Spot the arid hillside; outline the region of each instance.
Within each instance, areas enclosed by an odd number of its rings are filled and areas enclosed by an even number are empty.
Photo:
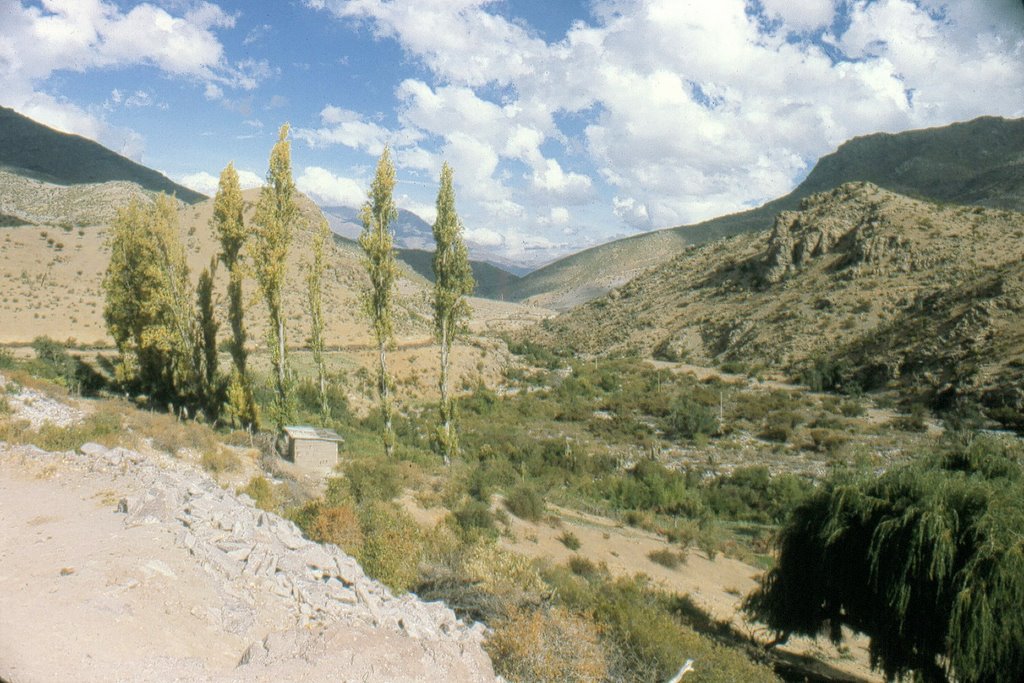
[[[132,183],[123,182],[68,186],[47,183],[0,171],[0,212],[6,216],[7,227],[0,228],[0,312],[7,323],[0,332],[0,344],[26,343],[39,336],[105,347],[111,345],[103,319],[102,279],[108,263],[107,232],[117,208],[135,197],[147,199],[153,195]],[[370,328],[359,312],[359,298],[365,279],[358,246],[339,237],[330,247],[324,290],[327,341],[331,347],[351,347],[370,343]],[[301,203],[302,220],[296,230],[288,260],[286,303],[289,344],[303,347],[310,331],[303,276],[311,258],[312,233],[321,215],[315,205],[303,196]],[[398,334],[406,342],[426,341],[430,334],[429,283],[408,266],[399,280]],[[194,280],[219,249],[211,227],[212,199],[194,205],[180,204],[179,221]],[[515,304],[474,300],[475,329],[519,323],[521,318],[532,319],[544,314]],[[246,284],[250,341],[257,345],[264,343],[266,309],[251,277]],[[246,220],[251,220],[259,190],[246,191]],[[224,299],[226,276],[223,267],[218,270],[218,295]],[[222,316],[226,305],[217,307]]]
[[[523,277],[512,288],[512,298],[563,311],[596,298],[624,284],[647,269],[665,263],[685,249],[723,238],[768,229],[779,212],[796,209],[804,198],[848,182],[867,181],[895,192],[936,201],[1024,211],[1024,119],[983,118],[942,127],[891,134],[881,133],[855,138],[843,144],[833,153],[821,158],[806,179],[789,194],[753,209],[699,223],[651,232],[601,245],[558,260]]]
[[[997,386],[1010,386],[1024,366],[1024,327],[1019,316],[1024,307],[1024,215],[1011,211],[932,203],[902,196],[868,183],[850,183],[803,200],[798,211],[781,212],[770,229],[693,248],[601,298],[535,328],[532,333],[537,340],[595,354],[634,353],[707,365],[733,361],[795,373],[813,366],[831,383],[855,382],[866,389],[897,380],[919,384],[934,395],[968,390],[992,393]],[[998,401],[1019,402],[1018,395],[1000,397]]]

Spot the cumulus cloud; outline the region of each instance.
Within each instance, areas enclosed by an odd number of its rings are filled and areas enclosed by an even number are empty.
[[[189,2],[182,13],[174,15],[159,5],[144,1],[126,10],[106,0],[46,0],[39,6],[19,0],[0,0],[4,28],[0,35],[0,102],[57,129],[87,136],[115,149],[141,150],[140,140],[125,142],[130,135],[106,123],[100,116],[46,92],[45,83],[55,72],[77,72],[134,65],[150,66],[169,76],[201,82],[209,99],[223,98],[222,87],[250,89],[270,73],[264,63],[230,64],[215,32],[235,26],[235,17],[211,2]],[[126,107],[144,107],[157,103],[149,90],[130,93],[119,93]]]
[[[215,175],[206,171],[201,171],[182,175],[176,178],[176,182],[198,192],[212,197],[217,192],[219,183],[219,175]],[[263,185],[263,179],[257,174],[251,171],[243,169],[235,169],[239,177],[239,185],[243,190],[256,188]]]
[[[296,179],[296,184],[299,190],[308,195],[318,204],[329,206],[359,207],[365,202],[367,198],[363,183],[353,179],[336,175],[321,167],[315,166],[308,166]]]
[[[688,223],[749,207],[788,192],[815,160],[854,135],[945,124],[985,114],[1024,116],[1024,13],[1018,0],[973,3],[944,0],[738,0],[604,0],[591,4],[592,20],[575,22],[562,38],[549,42],[487,0],[306,0],[344,20],[364,22],[379,38],[395,40],[430,76],[403,81],[396,90],[400,130],[422,132],[403,152],[426,170],[444,155],[457,168],[457,187],[478,227],[505,234],[505,248],[524,251],[552,220],[554,206],[587,205],[589,216],[605,215],[604,234]],[[527,239],[513,236],[513,224]],[[459,187],[459,176],[473,181]]]

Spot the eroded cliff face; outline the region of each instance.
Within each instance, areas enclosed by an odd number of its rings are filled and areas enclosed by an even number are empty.
[[[0,656],[0,678],[15,683],[61,680],[176,681],[494,681],[490,660],[482,649],[483,625],[465,625],[442,603],[425,603],[413,595],[394,596],[384,586],[366,576],[355,561],[334,546],[308,542],[291,522],[257,509],[249,499],[222,489],[205,473],[169,456],[85,443],[77,452],[49,453],[30,446],[0,445]]]

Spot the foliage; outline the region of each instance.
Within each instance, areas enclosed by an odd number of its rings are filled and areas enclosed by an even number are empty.
[[[349,554],[358,557],[362,550],[364,542],[364,536],[356,507],[349,504],[340,505],[319,505],[315,516],[309,530],[309,537],[315,541],[335,544]]]
[[[250,428],[256,425],[258,419],[251,381],[247,373],[247,352],[245,348],[247,337],[244,324],[244,301],[243,297],[244,259],[243,249],[248,235],[243,216],[244,205],[237,173],[231,162],[221,173],[214,201],[213,226],[220,242],[221,250],[219,258],[228,270],[228,317],[232,332],[232,337],[229,347],[234,366],[228,384],[226,398],[225,415],[230,423],[236,426]]]
[[[256,278],[266,303],[270,320],[268,344],[271,354],[275,377],[275,395],[272,409],[273,419],[278,430],[293,419],[293,404],[291,394],[291,380],[287,354],[283,292],[286,275],[286,259],[295,225],[299,218],[290,158],[289,125],[285,124],[280,128],[278,140],[271,152],[266,184],[261,190],[254,219],[255,227],[252,255]]]
[[[870,637],[871,663],[882,668],[890,679],[914,672],[927,681],[1016,681],[1024,677],[1024,615],[1018,607],[1024,600],[1024,540],[1018,531],[1024,527],[1024,476],[1020,445],[1006,441],[977,438],[951,443],[944,450],[917,463],[897,467],[879,477],[838,478],[798,507],[780,536],[778,565],[765,578],[759,591],[748,599],[747,610],[785,637],[791,634],[816,634],[827,626],[834,641],[839,641],[843,624]]]
[[[119,209],[109,237],[111,257],[103,282],[106,300],[104,318],[120,353],[115,379],[145,393],[158,402],[169,401],[199,406],[203,405],[202,386],[206,373],[202,366],[201,337],[191,299],[187,265],[178,227],[176,206],[173,199],[160,194],[151,208],[134,199],[127,207]]]
[[[647,556],[653,562],[669,569],[677,569],[680,565],[685,563],[686,559],[685,554],[665,548],[650,551]]]
[[[523,483],[513,489],[506,497],[505,504],[510,511],[519,518],[535,522],[539,521],[545,513],[545,505],[543,496],[535,487],[529,484]]]
[[[573,532],[566,530],[557,539],[567,548],[573,551],[577,551],[580,549],[582,544],[578,537]]]
[[[361,504],[372,501],[390,501],[397,497],[401,491],[401,477],[397,464],[390,460],[381,460],[374,457],[347,461],[344,467],[345,476],[344,480],[349,491],[357,503]]]
[[[770,475],[768,468],[764,466],[749,466],[739,468],[729,475],[720,477],[704,490],[704,500],[707,507],[716,515],[725,519],[765,522],[783,522],[793,508],[805,500],[812,490],[811,483],[792,474]]]
[[[718,422],[716,417],[707,406],[687,396],[683,395],[676,398],[671,405],[670,411],[664,422],[664,427],[667,437],[692,439],[700,435],[709,436],[718,431]]]
[[[309,341],[317,371],[317,382],[321,423],[330,418],[330,405],[328,399],[327,385],[328,381],[324,353],[324,325],[322,295],[322,283],[325,266],[324,259],[324,252],[330,232],[326,219],[322,219],[313,241],[313,259],[307,274],[307,285],[308,303],[311,319],[311,332]]]
[[[89,396],[94,395],[104,386],[105,380],[91,366],[80,359],[70,355],[62,344],[44,336],[35,338],[31,345],[36,354],[36,362],[27,369],[40,377],[53,380],[76,394]]]
[[[393,343],[394,333],[393,315],[396,280],[398,271],[390,225],[397,217],[397,211],[392,194],[396,182],[395,169],[391,161],[389,148],[385,147],[379,160],[367,203],[363,207],[361,213],[363,229],[359,236],[359,243],[365,254],[364,262],[370,281],[370,288],[365,294],[363,304],[364,310],[371,322],[377,344],[379,362],[377,384],[383,420],[382,425],[382,434],[386,455],[393,455],[395,441],[392,398],[393,382],[387,368],[386,352]]]
[[[424,548],[422,531],[408,513],[392,503],[373,501],[359,509],[360,525],[363,531],[364,543],[358,558],[365,571],[371,576],[379,580],[396,592],[406,592],[416,584],[419,576],[419,564]]]
[[[560,607],[531,611],[517,610],[499,624],[484,645],[495,664],[496,673],[515,683],[541,683],[556,681],[586,683],[605,680],[608,674],[608,664],[600,640],[598,630],[592,622]]]
[[[588,614],[598,627],[609,653],[609,680],[643,682],[668,679],[676,673],[687,658],[699,662],[699,680],[715,683],[777,681],[770,669],[751,663],[741,652],[718,644],[686,627],[674,612],[675,604],[671,597],[657,590],[643,577],[611,580],[598,572],[584,579],[563,571],[546,571],[545,576],[561,605],[577,613]]]
[[[468,541],[472,541],[482,537],[491,538],[496,538],[497,532],[495,516],[486,502],[469,498],[460,507],[453,512],[453,517],[463,537]]]
[[[460,334],[465,332],[470,310],[466,297],[472,294],[474,286],[467,250],[462,238],[463,227],[456,211],[451,167],[445,162],[441,169],[440,186],[436,202],[437,216],[432,230],[436,245],[433,257],[434,286],[433,291],[433,314],[435,336],[440,346],[439,421],[435,438],[446,464],[450,464],[451,458],[458,453],[458,439],[454,424],[454,408],[448,385],[449,357],[453,343]]]
[[[245,487],[239,489],[238,493],[248,495],[254,502],[257,507],[263,510],[273,512],[277,510],[278,504],[277,496],[271,483],[263,475],[253,476]]]

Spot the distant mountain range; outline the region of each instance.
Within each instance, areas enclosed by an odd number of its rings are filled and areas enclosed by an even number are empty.
[[[432,282],[433,278],[432,266],[433,234],[431,225],[417,215],[401,208],[393,225],[398,258],[408,264],[413,270]],[[529,269],[517,268],[503,264],[496,264],[487,260],[471,259],[470,265],[477,285],[474,292],[476,296],[499,299],[510,298],[519,278]],[[335,234],[352,241],[356,240],[362,228],[357,209],[339,206],[320,207]]]
[[[141,165],[81,136],[62,133],[39,123],[8,108],[0,107],[0,169],[31,178],[59,185],[95,184],[116,181],[132,182],[149,191],[173,194],[185,203],[194,203],[207,199],[204,195],[178,184],[156,171]]]
[[[617,288],[648,269],[666,262],[688,247],[707,243],[716,239],[769,228],[778,212],[796,209],[802,199],[851,181],[866,181],[909,196],[949,202],[1018,210],[1024,209],[1024,119],[985,117],[965,123],[895,134],[874,134],[849,140],[831,154],[822,158],[803,182],[790,193],[757,208],[695,224],[656,231],[597,246],[559,260],[524,276],[516,285],[511,297],[565,311]]]

